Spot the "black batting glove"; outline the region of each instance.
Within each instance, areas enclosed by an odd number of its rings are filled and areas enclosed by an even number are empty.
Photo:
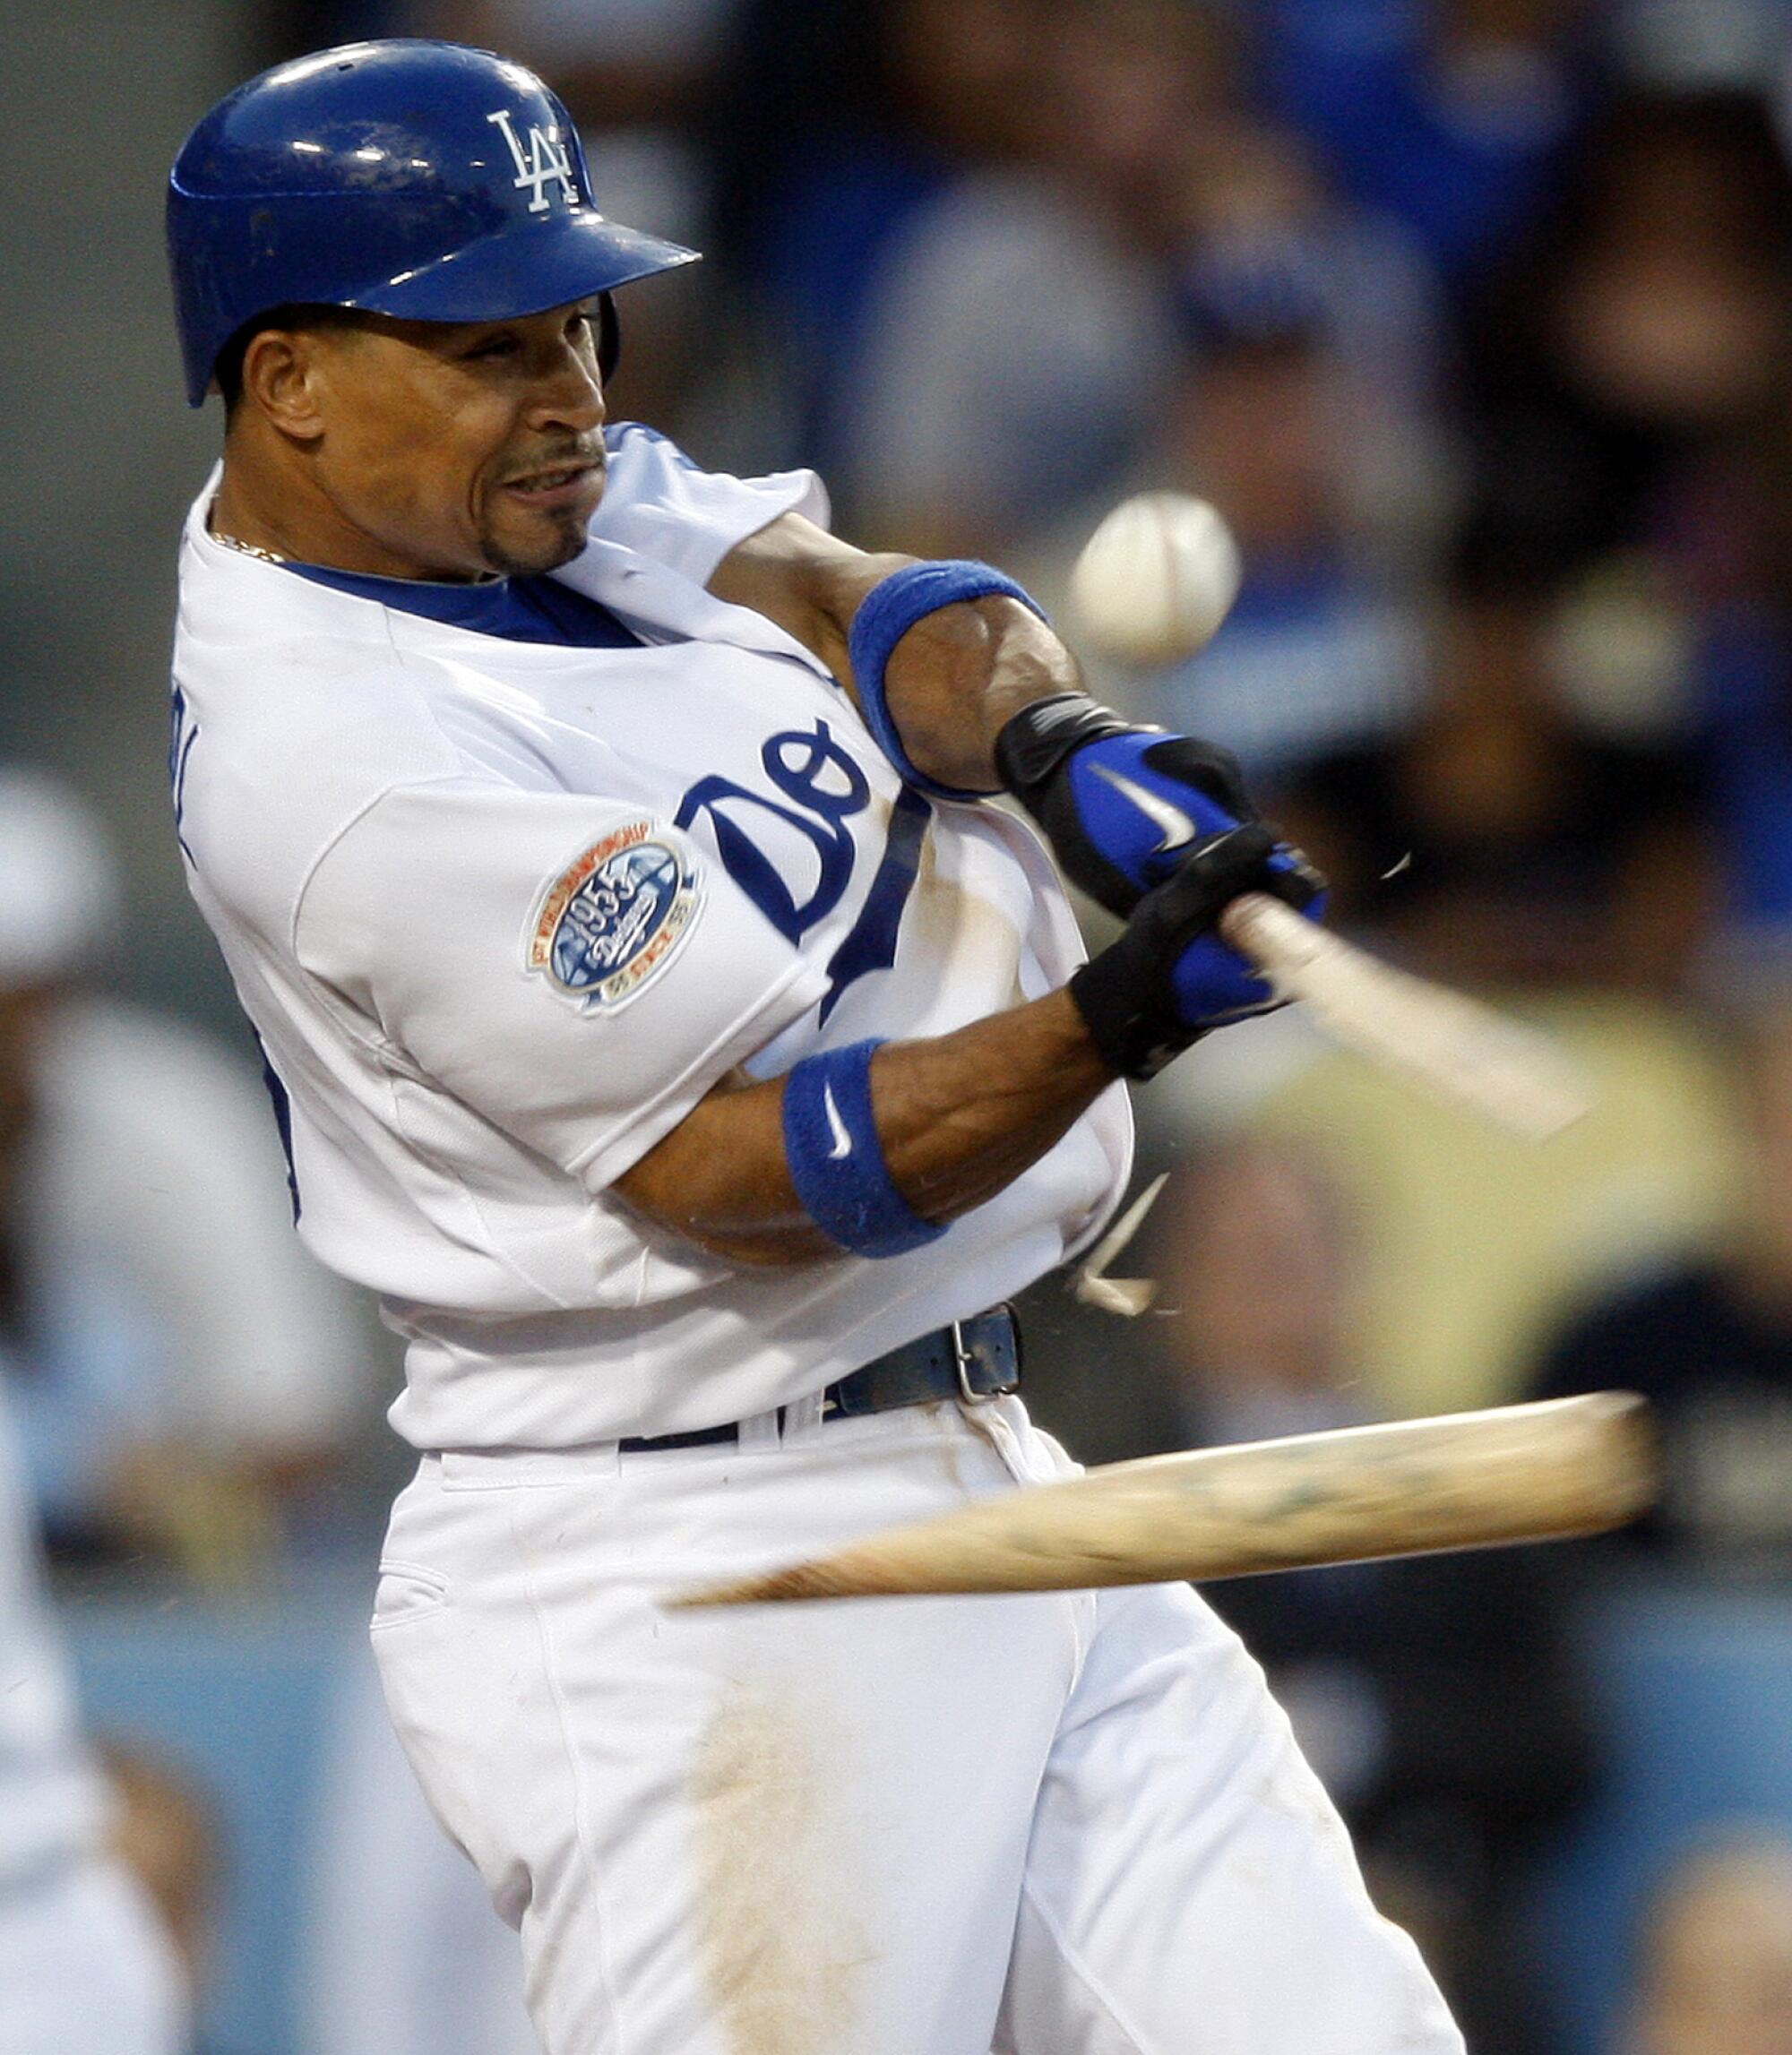
[[[1245,892],[1263,891],[1316,918],[1322,908],[1324,880],[1297,851],[1276,842],[1270,828],[1254,821],[1207,838],[1185,853],[1174,875],[1142,898],[1120,938],[1072,976],[1068,988],[1105,1062],[1120,1076],[1146,1079],[1211,1028],[1274,1010],[1282,1002],[1249,962],[1211,932],[1225,906]]]

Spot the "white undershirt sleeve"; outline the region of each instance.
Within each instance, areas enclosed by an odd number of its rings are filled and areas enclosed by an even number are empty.
[[[704,586],[728,552],[786,512],[796,512],[825,528],[831,519],[828,494],[817,474],[804,469],[745,479],[699,469],[668,438],[641,424],[623,422],[607,430],[608,468],[604,494],[590,528],[592,537],[633,549]]]

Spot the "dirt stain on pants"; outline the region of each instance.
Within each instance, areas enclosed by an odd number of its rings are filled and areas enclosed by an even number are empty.
[[[806,1692],[744,1680],[726,1686],[698,1742],[691,1770],[697,1891],[695,1942],[705,1979],[729,2055],[849,2055],[855,2041],[857,1971],[867,1958],[850,1844],[840,1809],[846,1751],[824,1748],[815,1707]]]

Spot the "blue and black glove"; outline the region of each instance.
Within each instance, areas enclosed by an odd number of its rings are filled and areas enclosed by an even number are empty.
[[[1141,898],[1121,937],[1072,976],[1068,989],[1103,1059],[1117,1074],[1147,1079],[1211,1028],[1272,1010],[1281,1002],[1249,963],[1210,931],[1227,904],[1245,892],[1265,891],[1303,912],[1313,910],[1323,891],[1323,879],[1258,821],[1200,838],[1181,852],[1175,873]]]
[[[1124,918],[1147,891],[1170,876],[1202,840],[1261,818],[1245,791],[1238,765],[1229,752],[1191,737],[1133,725],[1082,693],[1068,692],[1037,701],[1013,716],[1002,728],[994,751],[998,774],[1045,831],[1064,875],[1108,910]]]

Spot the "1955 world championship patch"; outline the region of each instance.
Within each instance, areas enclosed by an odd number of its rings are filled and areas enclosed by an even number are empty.
[[[532,920],[526,945],[526,967],[584,1010],[614,1010],[630,1001],[668,965],[689,930],[701,902],[699,881],[679,850],[654,835],[654,822],[645,820],[629,823],[590,846],[547,887]]]

